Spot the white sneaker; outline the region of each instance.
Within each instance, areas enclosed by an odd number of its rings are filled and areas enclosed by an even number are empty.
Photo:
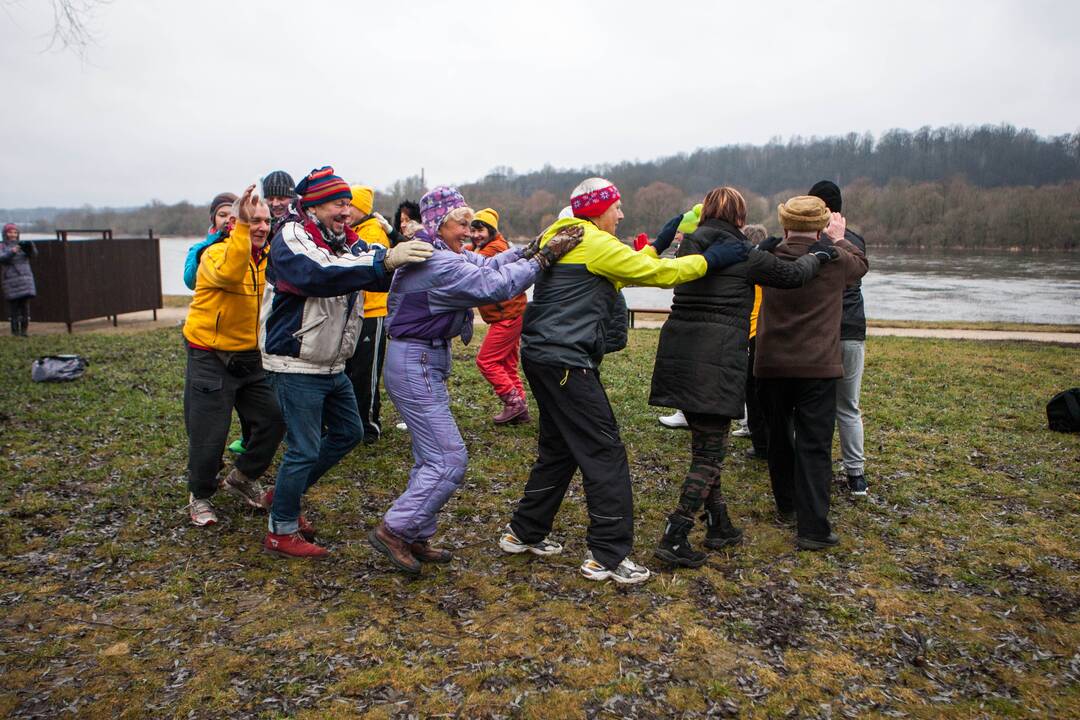
[[[628,558],[623,559],[614,571],[610,570],[594,559],[590,550],[580,568],[581,574],[588,579],[598,581],[610,579],[622,584],[636,584],[648,580],[651,575],[649,569],[635,563]]]
[[[744,421],[738,421],[734,428],[732,429],[731,434],[733,437],[746,438],[752,436],[748,426],[748,424]]]
[[[192,524],[196,526],[201,527],[216,524],[218,520],[212,504],[208,499],[196,499],[193,495],[189,493],[189,503],[187,507]]]
[[[397,430],[406,431],[408,430],[407,424],[404,422],[398,422],[395,426]]]
[[[672,415],[664,416],[660,416],[658,419],[660,423],[666,427],[673,428],[684,428],[689,427],[683,412],[680,410],[676,410]]]
[[[516,536],[508,524],[499,541],[499,547],[505,552],[512,554],[519,554],[527,551],[540,556],[554,555],[562,552],[564,546],[545,537],[536,543],[525,543]]]

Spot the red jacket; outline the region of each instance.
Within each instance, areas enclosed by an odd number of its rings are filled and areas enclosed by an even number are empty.
[[[508,300],[478,307],[478,309],[485,322],[492,324],[499,321],[515,319],[524,313],[527,302],[527,296],[523,293]],[[476,252],[481,256],[492,257],[509,249],[509,244],[501,234],[496,234],[495,238]]]

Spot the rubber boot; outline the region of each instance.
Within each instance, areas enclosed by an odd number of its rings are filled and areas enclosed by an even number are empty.
[[[707,510],[702,518],[706,520],[706,535],[703,545],[710,549],[719,549],[741,543],[743,531],[733,525],[727,513],[726,504],[721,504],[715,508]]]
[[[503,410],[493,418],[493,422],[498,425],[512,423],[529,422],[528,407],[524,397],[515,389],[504,395],[500,396],[504,404]]]
[[[694,550],[688,538],[688,533],[692,529],[694,521],[678,513],[674,513],[668,516],[668,523],[663,536],[654,552],[654,556],[667,563],[678,566],[696,568],[704,564],[707,558],[707,554]]]

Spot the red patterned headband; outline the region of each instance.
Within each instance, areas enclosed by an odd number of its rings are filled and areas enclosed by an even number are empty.
[[[611,185],[572,197],[571,204],[574,216],[587,218],[600,216],[617,201],[621,198],[620,192],[616,186]]]

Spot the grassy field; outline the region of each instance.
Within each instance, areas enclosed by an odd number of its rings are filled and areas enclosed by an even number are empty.
[[[1043,407],[1053,392],[1078,384],[1078,351],[1050,346],[871,338],[864,389],[870,498],[854,503],[837,486],[832,514],[843,544],[827,554],[795,552],[791,530],[775,525],[764,467],[744,457],[745,441],[736,441],[724,480],[734,518],[747,532],[743,546],[715,554],[701,571],[666,572],[649,557],[688,461],[688,434],[661,429],[645,402],[657,331],[634,330],[629,349],[608,359],[603,370],[629,452],[638,510],[636,558],[658,572],[648,584],[627,589],[578,577],[586,521],[579,482],[568,497],[554,532],[567,551],[550,559],[501,555],[495,544],[533,460],[535,426],[494,429],[495,400],[471,363],[475,348],[457,348],[451,395],[472,458],[464,487],[443,513],[443,536],[460,557],[414,581],[395,574],[364,538],[404,483],[411,460],[406,434],[392,431],[376,446],[358,448],[309,495],[306,510],[334,557],[322,565],[282,561],[259,552],[266,519],[222,496],[216,529],[191,528],[185,514],[185,441],[181,412],[183,356],[176,328],[135,335],[0,338],[0,655],[0,716],[105,718],[590,717],[1075,717],[1080,711],[1080,521],[1080,438],[1046,431]],[[63,385],[34,385],[28,377],[33,356],[78,351],[93,362],[83,380]]]

